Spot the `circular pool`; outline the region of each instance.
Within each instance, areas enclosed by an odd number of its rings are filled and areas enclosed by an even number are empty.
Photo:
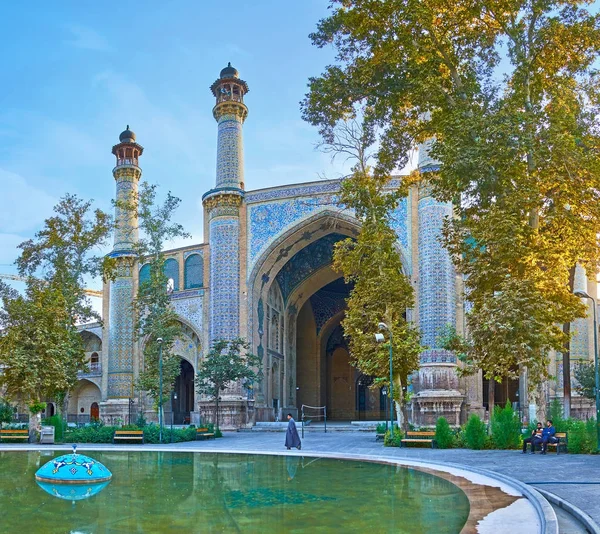
[[[335,532],[424,532],[459,533],[466,523],[470,510],[469,499],[457,485],[436,475],[405,467],[375,463],[306,457],[164,452],[95,452],[94,457],[112,470],[114,480],[98,493],[92,492],[89,499],[68,502],[39,487],[33,479],[37,468],[57,454],[53,452],[0,452],[0,497],[2,504],[2,530],[9,532],[165,532],[169,531],[204,532]]]

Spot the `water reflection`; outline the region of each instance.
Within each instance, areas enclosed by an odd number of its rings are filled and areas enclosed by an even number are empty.
[[[46,482],[36,481],[37,485],[49,494],[60,499],[71,501],[78,501],[86,499],[96,495],[110,484],[110,480],[102,483],[85,485],[86,484],[55,484]]]

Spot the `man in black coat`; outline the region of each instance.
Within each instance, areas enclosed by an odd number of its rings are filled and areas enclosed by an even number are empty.
[[[289,451],[293,446],[300,450],[301,448],[301,443],[294,419],[289,412],[287,415],[288,422],[288,426],[286,432],[285,445]]]

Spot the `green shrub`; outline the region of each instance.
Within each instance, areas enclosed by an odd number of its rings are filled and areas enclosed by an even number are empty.
[[[511,449],[518,448],[520,443],[521,423],[519,417],[512,408],[511,404],[507,401],[505,408],[496,405],[491,422],[492,438],[492,442],[495,447],[499,449]]]
[[[487,439],[486,425],[479,417],[477,414],[472,414],[469,418],[464,428],[464,442],[468,448],[478,450],[485,448]]]
[[[135,425],[126,425],[121,427],[97,425],[90,425],[85,427],[74,429],[67,432],[65,438],[68,441],[76,443],[112,443],[113,436],[115,430],[141,430]],[[162,438],[162,443],[193,441],[196,439],[196,429],[192,427],[182,429],[176,428],[171,432],[171,427],[163,427]],[[144,428],[144,435],[145,443],[155,444],[159,443],[159,427],[153,423]]]
[[[435,438],[436,442],[438,448],[442,449],[446,449],[452,447],[454,440],[454,435],[446,418],[444,417],[439,417],[436,422],[435,434]]]
[[[568,420],[568,444],[567,446],[568,452],[577,454],[586,453],[591,453],[596,452],[596,448],[597,444],[595,419],[592,418],[587,421],[583,421],[571,419]]]
[[[401,447],[401,440],[403,436],[401,431],[396,427],[394,427],[393,436],[389,429],[385,434],[384,439],[384,446],[395,447]]]
[[[76,443],[112,443],[112,440],[114,432],[119,427],[105,426],[95,426],[91,425],[83,427],[69,430],[65,433],[65,441]]]
[[[59,415],[55,415],[48,418],[42,420],[42,425],[49,426],[53,426],[55,429],[55,442],[59,443],[63,442],[66,424]]]
[[[0,427],[4,423],[8,424],[12,422],[14,411],[13,407],[8,402],[0,398]]]
[[[145,417],[143,413],[141,411],[136,420],[135,424],[138,428],[143,429],[147,426],[147,422]]]
[[[382,434],[386,432],[386,423],[378,423],[376,427],[376,433],[378,434]]]

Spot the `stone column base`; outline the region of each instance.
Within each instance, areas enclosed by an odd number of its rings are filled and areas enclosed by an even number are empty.
[[[221,430],[237,430],[243,428],[251,428],[255,422],[255,417],[254,400],[234,399],[224,399],[219,402],[219,426]],[[214,401],[198,401],[198,412],[192,412],[199,414],[199,424],[215,423],[214,418],[214,410],[215,406]]]
[[[422,390],[413,397],[413,424],[420,426],[435,426],[438,418],[442,416],[446,418],[451,426],[459,426],[461,423],[460,417],[464,396],[457,390]]]
[[[130,408],[130,399],[109,399],[99,404],[100,414],[100,418],[106,425],[115,426],[131,424],[134,424],[138,414],[138,404],[134,401]],[[130,413],[131,415],[131,422],[130,419]]]

